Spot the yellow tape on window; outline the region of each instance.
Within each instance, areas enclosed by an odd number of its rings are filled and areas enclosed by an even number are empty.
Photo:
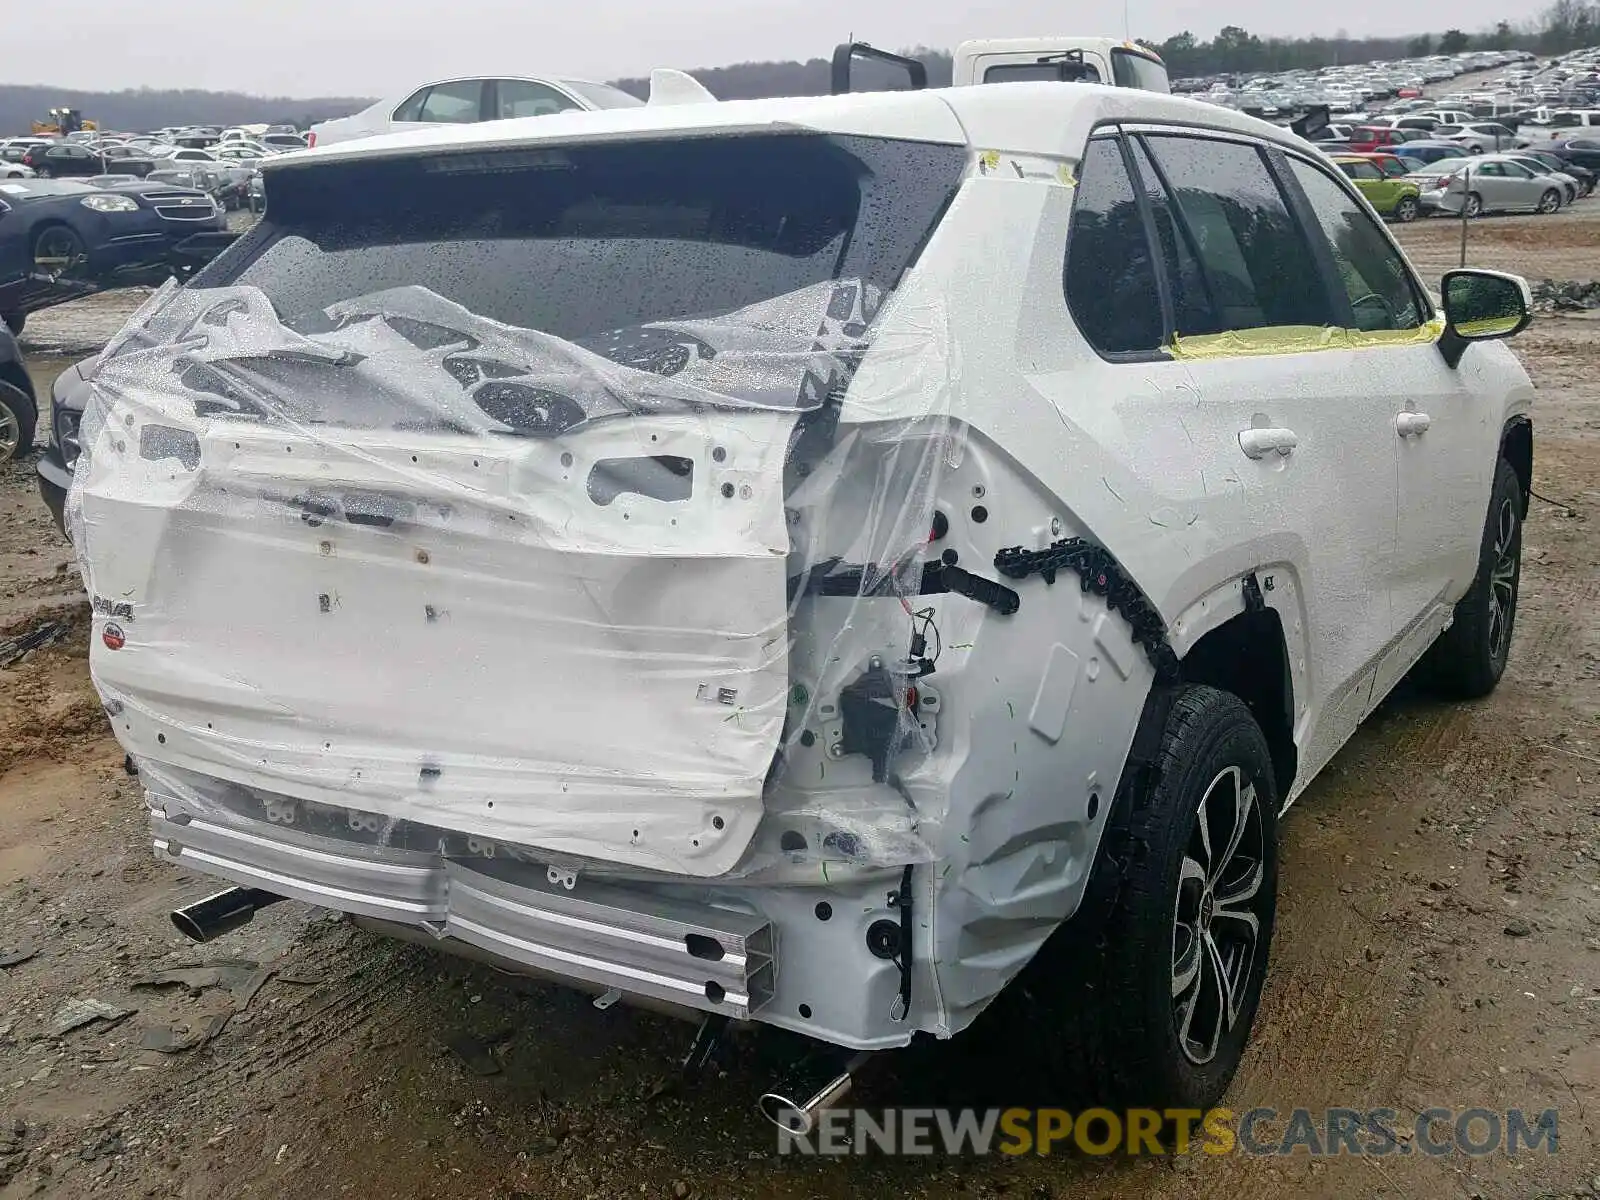
[[[1192,336],[1175,335],[1169,350],[1176,359],[1202,359],[1307,353],[1328,350],[1345,350],[1426,344],[1437,341],[1444,328],[1443,319],[1436,319],[1413,329],[1366,331],[1329,327],[1298,326],[1268,327]]]

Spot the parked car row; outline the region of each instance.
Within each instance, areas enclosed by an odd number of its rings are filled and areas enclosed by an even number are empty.
[[[1358,122],[1380,105],[1396,115],[1427,108],[1436,102],[1423,97],[1427,87],[1462,74],[1502,68],[1498,77],[1443,97],[1443,103],[1456,111],[1458,124],[1490,119],[1516,124],[1559,131],[1594,122],[1574,121],[1572,109],[1593,109],[1600,100],[1600,49],[1590,49],[1542,62],[1523,52],[1475,52],[1387,63],[1378,62],[1241,77],[1175,81],[1174,90],[1196,93],[1200,99],[1278,121],[1320,106],[1352,115]]]
[[[85,131],[58,138],[28,137],[0,141],[0,178],[75,178],[102,184],[132,177],[205,191],[227,210],[249,205],[253,178],[264,160],[307,145],[305,138],[286,126],[244,128],[188,127],[141,135],[117,134]]]
[[[1424,88],[1467,73],[1502,67],[1512,69],[1534,59],[1525,52],[1489,51],[1327,67],[1319,70],[1303,70],[1187,81],[1175,83],[1175,90],[1190,92],[1208,102],[1273,119],[1320,106],[1358,110],[1372,102],[1421,98]]]
[[[1594,172],[1568,163],[1550,152],[1516,151],[1503,154],[1470,156],[1462,152],[1427,160],[1391,152],[1332,154],[1331,159],[1382,216],[1403,223],[1436,213],[1460,214],[1464,203],[1468,217],[1484,213],[1526,211],[1550,214],[1592,193],[1597,178]]]

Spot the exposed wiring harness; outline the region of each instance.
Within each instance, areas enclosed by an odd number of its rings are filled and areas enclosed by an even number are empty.
[[[1129,625],[1134,642],[1142,647],[1162,683],[1174,680],[1179,676],[1179,661],[1168,640],[1166,626],[1158,611],[1114,557],[1104,548],[1080,538],[1060,539],[1046,549],[1029,551],[1019,546],[1000,550],[994,558],[995,569],[1008,578],[1020,580],[1037,573],[1053,586],[1058,570],[1067,569],[1078,575],[1082,590],[1105,597],[1108,608],[1120,614]]]

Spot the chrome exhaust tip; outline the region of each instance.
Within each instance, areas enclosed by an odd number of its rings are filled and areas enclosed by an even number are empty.
[[[855,1074],[870,1056],[872,1052],[861,1052],[851,1059],[841,1072],[821,1085],[808,1099],[797,1101],[784,1093],[805,1094],[789,1087],[764,1093],[758,1100],[758,1109],[765,1118],[781,1130],[796,1136],[809,1136],[816,1128],[817,1121],[821,1114],[839,1105],[851,1093]]]
[[[258,889],[234,887],[215,894],[188,906],[173,910],[170,915],[171,921],[180,932],[195,942],[204,943],[248,924],[259,910],[282,901],[284,897]]]

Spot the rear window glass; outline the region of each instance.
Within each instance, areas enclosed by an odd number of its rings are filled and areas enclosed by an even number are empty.
[[[1048,61],[1004,63],[991,66],[984,72],[984,83],[997,83],[1037,81],[1058,81],[1096,83],[1102,82],[1099,72],[1093,64],[1059,57],[1051,57]]]
[[[956,189],[966,161],[962,147],[796,133],[393,160],[363,160],[275,173],[268,178],[269,213],[253,232],[196,278],[195,286],[246,285],[261,289],[286,323],[339,302],[396,287],[419,284],[483,317],[569,339],[661,320],[722,314],[833,279],[852,277],[887,291],[895,286]]]
[[[1113,49],[1111,57],[1114,81],[1117,86],[1136,88],[1165,93],[1170,90],[1168,74],[1164,65],[1144,55],[1121,49]]]
[[[618,88],[604,84],[573,80],[561,80],[562,86],[574,94],[599,108],[621,108],[643,106],[644,101]]]

